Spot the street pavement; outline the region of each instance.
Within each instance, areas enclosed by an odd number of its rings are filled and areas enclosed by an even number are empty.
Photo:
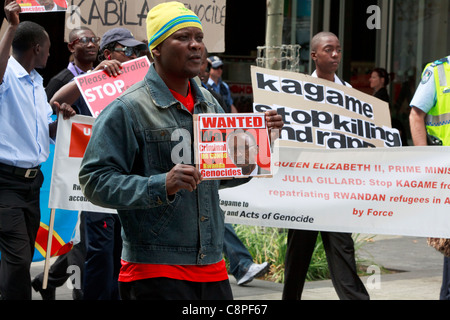
[[[366,261],[370,275],[361,277],[367,288],[372,300],[438,300],[442,277],[443,255],[427,245],[426,238],[395,236],[369,235],[360,235],[359,239],[364,238],[362,246],[357,250],[358,259]],[[281,300],[283,284],[256,279],[244,286],[237,286],[234,278],[230,275],[230,280],[235,300],[257,301],[262,300]],[[303,294],[302,300],[339,300],[336,294],[330,279],[319,281],[307,282]],[[56,289],[56,300],[72,300],[72,293],[66,284]],[[44,270],[44,262],[37,262],[32,264],[31,273],[33,277]],[[40,294],[33,291],[33,300],[41,300]],[[378,272],[381,266],[385,268],[387,272]]]

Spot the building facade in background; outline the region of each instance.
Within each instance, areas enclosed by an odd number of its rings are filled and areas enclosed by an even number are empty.
[[[330,31],[335,33],[341,41],[343,48],[343,59],[338,74],[357,89],[370,94],[369,79],[371,70],[376,67],[385,68],[391,75],[391,83],[389,87],[391,114],[408,126],[409,104],[420,80],[422,71],[426,63],[442,58],[450,54],[449,20],[450,16],[450,0],[284,0],[283,45],[301,45],[298,60],[298,72],[311,74],[313,65],[310,59],[309,42],[312,36],[319,31]],[[256,65],[257,47],[265,45],[267,13],[267,0],[226,0],[225,37],[225,52],[216,53],[209,49],[210,53],[219,55],[225,62],[223,78],[230,86],[237,107],[244,111],[252,111],[252,91],[250,73],[250,65]],[[44,26],[49,32],[52,43],[47,69],[43,70],[44,84],[53,76],[66,67],[70,57],[64,38],[65,13],[48,13],[46,14],[23,14],[21,19],[34,21]],[[0,18],[3,22],[4,12],[0,10]],[[2,7],[5,0],[0,0]]]
[[[343,48],[343,60],[338,74],[355,88],[370,94],[369,79],[371,70],[376,67],[385,68],[391,75],[391,83],[389,89],[392,115],[408,126],[409,103],[420,80],[423,69],[426,63],[442,58],[450,54],[449,20],[450,16],[450,1],[445,0],[303,0],[285,0],[283,35],[283,44],[297,44],[301,45],[300,56],[300,72],[311,73],[313,65],[309,58],[309,41],[314,34],[320,31],[330,31],[335,33],[341,41]],[[255,65],[256,47],[264,45],[265,35],[265,18],[266,0],[253,1],[251,6],[235,0],[227,0],[226,51],[221,54],[225,61],[224,78],[231,86],[235,99],[244,102],[246,109],[251,98],[250,65]],[[249,16],[249,12],[254,12],[255,19],[245,19],[245,15]],[[247,47],[252,46],[253,50]]]

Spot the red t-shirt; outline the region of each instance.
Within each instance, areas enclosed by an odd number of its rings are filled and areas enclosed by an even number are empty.
[[[181,280],[185,280],[195,282],[211,282],[222,281],[228,279],[228,274],[226,268],[225,261],[223,260],[217,263],[209,265],[172,265],[150,264],[133,263],[122,260],[122,265],[119,276],[119,281],[124,282],[128,282],[150,278],[163,277]],[[194,109],[194,99],[191,92],[190,83],[187,97],[182,96],[176,92],[171,90],[174,97],[179,101],[192,113]]]
[[[190,84],[189,82],[188,93],[189,94],[185,97],[182,95],[170,89],[171,92],[174,97],[179,101],[192,113],[193,113],[194,109],[194,104],[195,104],[193,95],[192,94]]]
[[[195,282],[211,282],[222,281],[228,279],[228,274],[226,268],[225,261],[223,260],[217,263],[209,265],[171,265],[149,264],[132,263],[122,260],[122,265],[118,280],[122,282],[128,282],[150,278],[162,277],[180,280],[185,280]]]

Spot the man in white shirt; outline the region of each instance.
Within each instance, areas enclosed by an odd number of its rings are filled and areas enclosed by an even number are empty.
[[[327,258],[331,278],[336,291],[340,299],[345,300],[369,300],[369,295],[364,285],[357,274],[355,259],[355,253],[353,240],[350,233],[325,232],[320,231]],[[289,230],[285,266],[285,283],[282,296],[283,300],[294,300],[301,299],[303,288],[310,262],[315,246],[319,231],[295,230]],[[340,42],[335,34],[328,32],[322,32],[313,37],[311,44],[311,57],[315,63],[316,69],[312,76],[320,78],[344,85],[351,86],[335,75],[341,61],[342,51]]]
[[[53,111],[47,101],[47,97],[43,85],[43,80],[35,68],[45,68],[49,56],[50,40],[46,31],[40,25],[28,21],[20,23],[19,14],[22,10],[15,0],[5,0],[5,13],[8,23],[6,31],[0,42],[0,250],[1,254],[0,277],[0,293],[2,299],[13,300],[31,300],[31,290],[30,267],[34,251],[34,243],[40,223],[40,211],[39,198],[43,177],[40,166],[49,156],[50,137],[54,138],[56,134],[56,124],[51,117]],[[64,104],[60,107],[56,102],[55,107],[67,117],[75,115],[75,111],[68,105]],[[11,46],[13,54],[10,58]]]

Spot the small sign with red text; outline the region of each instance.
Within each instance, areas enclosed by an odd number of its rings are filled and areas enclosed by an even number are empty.
[[[264,114],[252,113],[247,114],[243,113],[236,113],[232,114],[199,114],[194,116],[194,127],[196,147],[195,151],[196,163],[204,179],[222,179],[236,177],[246,177],[250,176],[263,177],[271,176],[271,154],[269,138]]]
[[[67,11],[67,4],[66,0],[55,0],[51,1],[45,0],[47,1],[41,0],[17,0],[17,2],[21,8],[23,13],[36,13],[40,12],[63,11]]]
[[[150,62],[146,56],[123,63],[122,66],[122,73],[116,77],[110,77],[106,72],[102,70],[85,74],[75,78],[76,83],[86,102],[91,112],[92,116],[96,118],[100,113],[106,107],[130,87],[134,84],[144,79],[150,66]]]

